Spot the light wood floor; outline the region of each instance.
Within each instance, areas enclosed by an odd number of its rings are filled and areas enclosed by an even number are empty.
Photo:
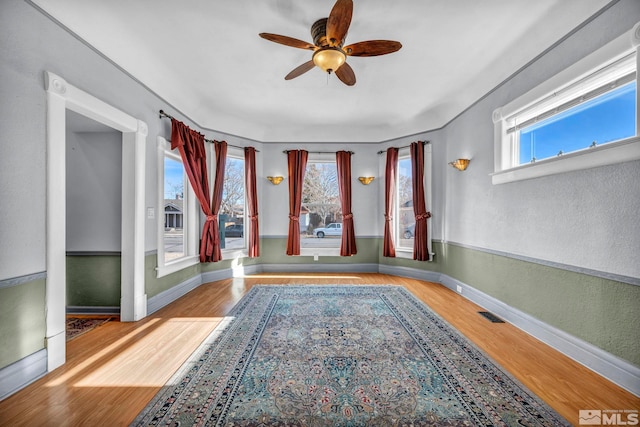
[[[517,378],[570,422],[577,425],[579,409],[640,409],[640,399],[620,388],[509,324],[494,324],[478,315],[479,307],[439,284],[379,274],[268,274],[229,279],[203,285],[169,306],[136,323],[110,322],[69,342],[67,346],[67,363],[63,366],[0,403],[0,426],[109,426],[128,425],[200,343],[216,326],[237,301],[255,284],[396,284],[404,286],[465,335],[506,370]]]

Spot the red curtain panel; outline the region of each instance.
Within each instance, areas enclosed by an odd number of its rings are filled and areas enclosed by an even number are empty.
[[[245,186],[246,190],[249,222],[249,226],[248,231],[249,235],[248,248],[248,257],[260,257],[259,234],[258,211],[258,202],[256,180],[256,150],[252,147],[248,147],[244,149],[245,161]]]
[[[308,152],[304,150],[291,150],[287,152],[288,160],[289,201],[289,226],[286,255],[300,255],[300,232],[299,219],[301,208],[303,184],[305,172],[308,156]]]
[[[225,169],[226,165],[227,145],[226,141],[214,141],[216,167],[211,205],[211,215],[207,216],[203,229],[203,234],[201,243],[200,256],[201,262],[217,262],[222,260],[218,219],[218,215],[222,199],[223,191]]]
[[[336,161],[338,181],[340,199],[343,219],[342,222],[342,232],[340,252],[340,256],[351,256],[357,253],[355,234],[352,210],[351,195],[351,152],[347,151],[338,151],[336,154]]]
[[[396,182],[395,184],[396,179],[398,160],[398,149],[394,147],[387,148],[386,158],[385,177],[385,222],[383,240],[383,256],[388,257],[396,257],[392,228],[393,222],[394,200]]]
[[[427,218],[431,218],[431,213],[426,211],[424,188],[424,142],[415,142],[410,144],[410,150],[412,170],[413,207],[415,218],[414,245],[413,254],[413,260],[429,261],[427,222]]]
[[[208,218],[213,216],[209,203],[209,194],[208,175],[206,161],[206,152],[204,146],[204,135],[201,134],[191,129],[178,120],[172,119],[171,144],[171,150],[178,148],[183,162],[184,168],[190,183],[199,202],[204,215]],[[205,224],[201,241],[200,254],[200,262],[206,262],[206,252],[207,248],[206,244],[208,232],[207,224]]]

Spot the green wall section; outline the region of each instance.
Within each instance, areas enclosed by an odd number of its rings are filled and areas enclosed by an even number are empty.
[[[145,291],[148,299],[185,281],[200,274],[201,269],[200,264],[193,265],[177,272],[158,278],[156,269],[157,265],[157,254],[150,254],[145,257]]]
[[[286,256],[287,238],[265,238],[261,240],[261,251],[260,264],[311,264],[315,265],[330,264],[361,264],[378,263],[379,241],[381,240],[377,238],[356,238],[357,254],[351,257],[329,256],[319,256],[318,261],[314,261],[312,256]]]
[[[442,272],[521,311],[634,364],[640,367],[640,286],[633,285],[508,257],[449,244],[443,246],[442,258]]]
[[[66,289],[66,306],[109,307],[120,306],[121,290],[121,257],[117,255],[75,255],[66,257],[67,278]]]
[[[640,367],[640,286],[633,285],[459,246],[434,241],[433,248],[436,255],[433,262],[422,262],[401,258],[389,258],[381,256],[382,238],[357,238],[358,254],[352,257],[320,257],[318,262],[307,256],[286,256],[286,238],[262,238],[261,243],[261,257],[253,259],[224,260],[218,263],[198,264],[161,278],[156,277],[156,254],[147,255],[145,259],[145,286],[148,299],[204,272],[226,270],[239,266],[264,265],[307,265],[311,266],[342,264],[348,272],[348,264],[377,264],[443,273],[543,322],[571,334],[635,365]],[[45,332],[45,279],[0,289],[0,367],[6,366],[43,348]],[[120,306],[120,256],[67,256],[67,305],[90,306]]]
[[[44,348],[44,339],[46,330],[45,317],[45,279],[39,279],[27,283],[0,289],[0,344],[0,367],[5,367]]]

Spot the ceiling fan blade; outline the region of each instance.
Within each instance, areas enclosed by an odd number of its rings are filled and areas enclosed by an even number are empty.
[[[347,33],[351,22],[353,9],[353,0],[337,0],[329,15],[326,27],[326,36],[330,46],[338,46],[342,44]]]
[[[384,55],[398,51],[402,46],[401,42],[385,40],[371,40],[356,43],[343,47],[345,53],[350,56],[361,56],[363,57]]]
[[[312,50],[316,50],[317,48],[316,46],[310,43],[301,40],[286,36],[269,33],[260,33],[259,36],[267,40],[277,43],[292,47],[303,49]]]
[[[355,74],[352,68],[345,62],[335,71],[336,76],[345,84],[349,86],[353,86],[356,82]]]
[[[286,76],[285,75],[285,80],[290,80],[299,76],[305,73],[315,67],[313,60],[311,60],[297,67],[293,70]]]

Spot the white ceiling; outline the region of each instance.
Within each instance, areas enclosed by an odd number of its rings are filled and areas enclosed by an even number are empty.
[[[31,0],[38,6],[171,104],[157,106],[170,113],[177,109],[204,128],[265,142],[379,142],[442,127],[461,112],[607,4],[610,0],[354,0],[353,20],[345,44],[374,39],[398,40],[404,46],[399,52],[383,56],[347,59],[357,77],[357,84],[351,88],[316,68],[289,82],[283,77],[297,66],[311,59],[312,52],[273,43],[257,37],[260,32],[276,33],[311,42],[310,27],[318,18],[327,17],[336,0],[192,0],[184,3],[171,0],[115,0],[105,1],[69,0]]]

